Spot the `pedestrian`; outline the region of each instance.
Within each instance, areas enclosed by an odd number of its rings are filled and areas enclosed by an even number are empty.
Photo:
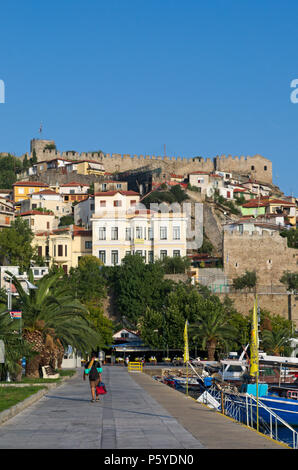
[[[96,396],[96,388],[98,384],[101,380],[102,370],[100,363],[96,360],[97,356],[95,352],[93,352],[91,356],[91,358],[90,362],[86,365],[84,370],[83,379],[85,380],[87,375],[89,377],[89,381],[90,385],[92,399],[91,400],[92,404],[93,403],[100,400],[100,398]]]

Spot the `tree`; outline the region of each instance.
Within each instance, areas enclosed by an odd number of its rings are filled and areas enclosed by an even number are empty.
[[[31,245],[34,235],[27,223],[21,217],[17,217],[11,224],[11,227],[4,230],[0,231],[0,261],[2,265],[9,264],[19,266],[21,271],[27,270],[30,266],[30,263],[36,251]]]
[[[78,300],[73,298],[73,293],[58,282],[61,276],[60,272],[44,276],[37,284],[38,289],[30,289],[28,294],[23,288],[19,281],[12,275],[13,282],[19,295],[16,301],[16,307],[22,311],[23,331],[23,338],[31,345],[31,349],[36,352],[35,356],[26,363],[26,376],[39,377],[39,367],[50,364],[54,367],[62,361],[64,350],[70,345],[75,349],[83,352],[92,350],[103,343],[99,333],[95,331],[87,318],[88,310]],[[33,276],[30,270],[29,277],[30,282],[33,282]]]
[[[170,274],[185,273],[186,270],[190,267],[191,263],[189,258],[187,257],[183,257],[177,256],[175,257],[165,257],[162,261],[161,263],[165,273]]]
[[[82,303],[93,301],[100,302],[106,295],[106,282],[103,276],[103,263],[97,258],[91,255],[87,255],[80,258],[77,268],[71,268],[68,279],[65,281],[73,292],[75,297],[79,299]]]
[[[293,228],[289,229],[291,230],[282,230],[280,233],[281,236],[287,238],[287,243],[288,247],[298,249],[298,233],[297,229]]]
[[[281,279],[280,278],[280,282],[286,285],[288,290],[290,291],[294,291],[294,292],[298,291],[298,273],[292,273],[288,271],[285,271]]]
[[[94,327],[95,331],[99,333],[104,345],[109,345],[113,343],[113,336],[114,324],[108,317],[104,316],[102,307],[95,302],[88,301],[85,305],[89,312],[87,317],[90,322]]]
[[[127,255],[122,261],[121,266],[116,266],[108,271],[103,272],[109,276],[109,281],[112,286],[116,296],[116,305],[121,316],[126,318],[131,325],[137,326],[139,318],[144,315],[147,306],[159,311],[164,303],[167,294],[171,289],[173,282],[168,280],[164,280],[164,271],[160,262],[146,264],[140,255],[136,254],[134,255]]]
[[[61,227],[64,226],[68,226],[74,224],[74,216],[70,214],[71,215],[66,215],[61,217],[59,221],[59,225],[57,226]]]
[[[203,308],[195,322],[191,324],[189,329],[190,333],[194,339],[201,341],[202,347],[203,349],[207,348],[208,360],[213,361],[215,357],[215,352],[218,346],[223,347],[227,350],[229,345],[235,336],[236,332],[232,326],[228,318],[225,314],[222,304],[211,297],[206,299],[205,299]]]
[[[262,348],[268,353],[272,355],[279,356],[290,356],[293,349],[290,344],[291,335],[286,327],[285,329],[271,330],[271,331],[267,329],[262,331]]]
[[[16,182],[17,177],[16,175],[22,170],[23,166],[22,161],[18,158],[9,154],[6,156],[0,157],[0,188],[8,189],[12,188],[12,184]]]
[[[257,282],[257,276],[255,271],[246,271],[244,275],[238,277],[233,280],[233,287],[238,290],[242,289],[246,287],[251,288],[255,287]]]
[[[8,371],[13,380],[19,379],[23,367],[20,364],[21,358],[24,356],[28,357],[32,356],[32,352],[30,346],[27,342],[22,341],[18,332],[18,324],[19,320],[13,320],[4,306],[0,310],[0,340],[4,341],[5,351],[5,363],[0,365],[0,380],[5,380]]]

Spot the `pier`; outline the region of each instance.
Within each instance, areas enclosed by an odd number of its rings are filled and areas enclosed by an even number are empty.
[[[127,368],[119,366],[103,366],[103,380],[108,392],[98,403],[90,403],[91,396],[88,380],[82,381],[83,369],[79,369],[77,374],[57,388],[50,389],[42,398],[7,421],[0,426],[0,449],[189,449],[286,449],[285,445],[276,442],[228,418],[185,395],[155,380],[144,372],[128,372]]]

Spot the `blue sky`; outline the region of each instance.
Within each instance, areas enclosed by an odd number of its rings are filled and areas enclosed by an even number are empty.
[[[11,0],[0,7],[0,78],[5,84],[5,103],[0,105],[0,151],[8,151],[20,155],[29,150],[30,139],[39,137],[38,131],[41,120],[43,124],[42,137],[55,140],[59,150],[94,151],[100,149],[108,153],[145,154],[163,155],[165,144],[167,155],[191,157],[199,155],[212,158],[217,155],[253,155],[258,153],[273,161],[273,181],[287,194],[298,195],[298,105],[290,101],[291,81],[298,78],[298,1],[215,0],[211,2],[196,0],[84,0],[25,0]]]

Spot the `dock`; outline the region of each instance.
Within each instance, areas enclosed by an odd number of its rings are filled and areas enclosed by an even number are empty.
[[[272,440],[243,425],[228,418],[185,395],[155,380],[144,372],[128,372],[127,367],[115,366],[104,366],[102,378],[108,392],[98,403],[91,403],[91,398],[88,380],[82,381],[83,369],[79,369],[76,375],[57,388],[51,389],[39,400],[4,423],[0,427],[0,449],[189,449],[287,449],[287,447]]]

